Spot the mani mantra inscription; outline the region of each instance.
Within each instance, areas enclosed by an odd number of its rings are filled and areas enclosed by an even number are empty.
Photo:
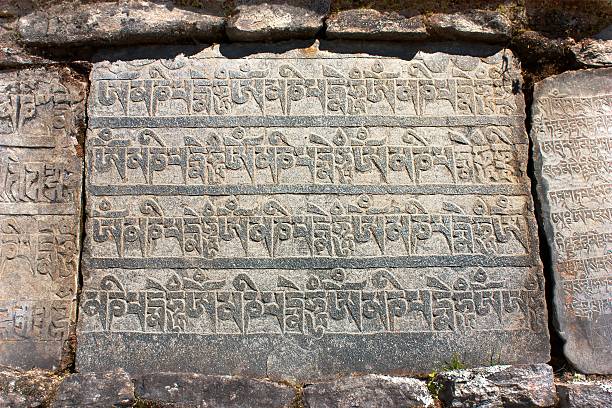
[[[76,154],[77,137],[83,126],[85,90],[85,82],[75,79],[75,74],[67,69],[48,68],[16,70],[0,72],[0,364],[29,368],[33,367],[50,368],[60,367],[63,347],[74,327],[76,311],[75,303],[80,244],[80,211],[83,159]]]
[[[612,79],[612,69],[601,69],[562,74],[536,84],[533,122],[534,154],[538,179],[538,192],[542,203],[544,228],[551,251],[555,282],[556,324],[565,342],[565,355],[581,371],[588,373],[612,374],[612,241]]]
[[[377,372],[428,371],[457,354],[468,363],[547,361],[549,352],[542,275],[526,164],[528,147],[518,65],[510,53],[492,49],[473,50],[478,56],[451,54],[442,48],[410,54],[406,47],[396,48],[404,57],[341,54],[328,51],[294,49],[282,54],[257,53],[237,59],[224,58],[218,45],[189,58],[101,62],[92,71],[87,144],[87,207],[85,269],[77,362],[81,369],[107,369],[120,366],[132,372],[189,370],[210,373],[306,378],[361,371]]]

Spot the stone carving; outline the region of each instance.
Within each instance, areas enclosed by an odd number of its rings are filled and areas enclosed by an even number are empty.
[[[69,69],[42,68],[0,72],[0,364],[24,367],[54,368],[61,365],[62,349],[74,328],[76,287],[80,247],[80,210],[83,161],[76,138],[82,138],[85,91],[85,82]]]
[[[551,251],[555,282],[555,301],[556,323],[561,336],[566,340],[565,355],[580,370],[589,373],[612,373],[612,362],[609,357],[612,349],[612,220],[610,206],[612,195],[612,124],[612,69],[573,71],[545,80],[536,85],[532,132],[539,196],[542,203],[542,216],[547,240]]]
[[[157,371],[195,371],[204,373],[313,378],[349,372],[429,371],[459,353],[467,363],[548,361],[548,339],[542,277],[526,164],[527,144],[518,66],[511,54],[491,48],[470,51],[479,56],[459,56],[440,45],[417,53],[390,45],[377,48],[403,57],[365,55],[347,57],[330,49],[343,46],[323,42],[321,48],[295,49],[282,54],[260,52],[236,59],[225,58],[221,52],[240,53],[251,48],[215,46],[186,59],[98,62],[92,71],[87,146],[87,207],[85,267],[77,362],[80,369],[97,371],[120,367],[134,373]],[[300,361],[298,373],[288,369]]]

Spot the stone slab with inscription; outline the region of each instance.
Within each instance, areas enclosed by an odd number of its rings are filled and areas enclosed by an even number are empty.
[[[539,197],[542,204],[542,218],[547,241],[550,247],[555,281],[554,302],[557,328],[566,342],[564,346],[565,355],[576,368],[587,373],[612,374],[612,235],[612,67],[598,70],[585,70],[565,73],[542,81],[535,85],[532,137],[534,142],[534,158]]]
[[[61,368],[63,360],[70,335],[74,336],[77,280],[80,246],[80,230],[81,186],[83,167],[83,153],[77,142],[84,138],[85,79],[69,69],[48,67],[5,71],[0,72],[0,364],[21,367]]]
[[[547,362],[549,353],[544,286],[527,167],[528,144],[518,61],[506,50],[456,45],[359,44],[325,42],[276,54],[279,45],[217,45],[194,55],[162,60],[109,60],[96,63],[92,71],[86,158],[87,221],[84,255],[84,285],[80,304],[77,369],[98,371],[121,367],[132,373],[182,371],[307,380],[354,372],[385,373],[423,373],[444,365],[456,355],[466,364]]]

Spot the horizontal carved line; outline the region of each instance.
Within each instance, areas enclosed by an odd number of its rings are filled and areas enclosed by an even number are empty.
[[[453,185],[447,184],[425,185],[317,185],[311,184],[309,185],[190,185],[112,185],[108,186],[90,185],[87,188],[88,193],[98,196],[159,195],[171,196],[176,195],[198,196],[203,195],[234,195],[239,194],[250,195],[273,194],[409,194],[435,194],[458,195],[478,194],[529,195],[529,188],[524,185]]]
[[[445,117],[389,116],[321,116],[192,116],[158,117],[90,117],[89,128],[141,128],[218,127],[231,127],[235,126],[250,127],[294,126],[305,127],[377,126],[405,126],[428,127],[455,126],[478,126],[495,125],[522,126],[525,117],[519,116],[463,116]]]
[[[408,267],[457,267],[472,266],[495,267],[520,267],[537,266],[537,261],[530,255],[508,256],[465,255],[443,256],[429,256],[366,257],[344,258],[322,258],[300,257],[275,258],[271,259],[263,258],[224,258],[212,259],[175,257],[159,258],[98,258],[86,257],[86,265],[91,268],[160,269],[169,268],[239,269],[243,268],[262,269],[294,269],[365,268]]]
[[[78,212],[73,204],[45,203],[34,203],[12,202],[0,203],[0,215],[74,215]]]

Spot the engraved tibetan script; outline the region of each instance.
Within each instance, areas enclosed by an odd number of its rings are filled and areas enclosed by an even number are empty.
[[[86,271],[80,317],[78,363],[82,369],[104,369],[119,366],[136,373],[159,369],[307,378],[356,371],[427,371],[457,353],[471,363],[547,361],[548,353],[543,283],[526,168],[527,143],[518,64],[508,52],[488,49],[473,57],[434,50],[397,58],[296,49],[282,54],[255,53],[238,59],[226,59],[217,45],[187,59],[99,62],[92,73],[86,153],[87,173]]]
[[[533,133],[537,175],[539,179],[538,192],[543,205],[543,220],[548,242],[551,249],[555,281],[555,303],[558,328],[565,340],[565,355],[582,372],[608,374],[612,373],[612,362],[609,357],[612,352],[612,118],[612,69],[597,70],[588,70],[564,74],[544,81],[536,85]]]
[[[77,155],[77,137],[82,137],[85,96],[85,83],[70,70],[49,68],[0,72],[0,363],[26,368],[34,367],[57,368],[62,364],[62,350],[70,334],[74,332],[75,304],[80,245],[80,212],[83,159]]]

